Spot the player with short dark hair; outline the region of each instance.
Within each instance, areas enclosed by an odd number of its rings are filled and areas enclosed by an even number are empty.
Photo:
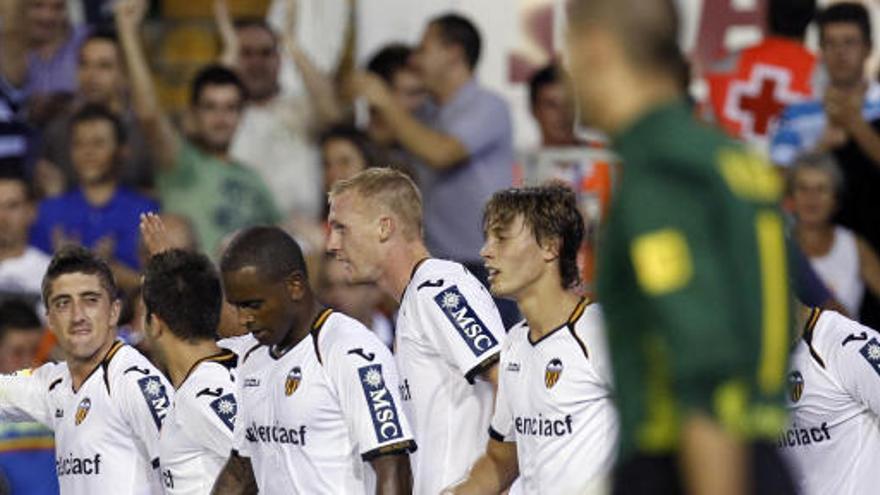
[[[683,490],[697,494],[792,493],[794,489],[773,443],[786,418],[782,406],[791,320],[784,224],[777,207],[784,187],[772,166],[713,129],[697,123],[684,97],[675,60],[680,57],[678,12],[673,0],[574,0],[570,10],[569,65],[585,120],[610,135],[626,171],[615,193],[601,248],[597,293],[606,318],[615,378],[615,396],[621,419],[621,439],[615,493],[678,493]]]
[[[219,347],[215,341],[223,297],[219,274],[205,255],[178,249],[168,249],[153,255],[146,266],[143,282],[143,298],[146,310],[145,335],[163,365],[175,390],[175,401],[165,420],[159,442],[161,472],[166,494],[209,493],[230,452],[237,409],[234,374],[238,359],[233,352]]]
[[[562,185],[508,189],[495,193],[485,208],[484,219],[485,242],[481,252],[488,271],[493,295],[516,300],[526,319],[511,329],[502,348],[499,369],[499,388],[485,454],[474,464],[467,479],[448,491],[455,494],[497,493],[508,488],[516,480],[516,489],[523,493],[599,493],[607,485],[614,459],[618,427],[617,413],[613,404],[611,364],[599,307],[573,290],[578,283],[577,255],[585,230],[574,192]]]
[[[358,494],[374,491],[367,486],[365,462],[369,462],[377,475],[375,493],[392,494],[410,493],[411,479],[408,453],[415,450],[407,419],[401,412],[397,369],[389,351],[369,329],[353,319],[319,305],[309,285],[307,270],[299,244],[281,229],[272,227],[254,227],[238,233],[222,255],[221,268],[227,300],[237,309],[239,321],[260,342],[242,357],[237,376],[240,410],[235,430],[232,454],[214,486],[214,494],[254,493],[335,493]]]
[[[44,278],[43,289],[49,324],[67,358],[65,363],[44,365],[36,370],[0,377],[0,417],[5,421],[38,421],[55,431],[57,473],[62,494],[101,493],[110,488],[118,494],[160,494],[161,488],[157,469],[159,434],[163,420],[171,403],[172,391],[166,380],[143,355],[116,339],[116,326],[121,307],[112,273],[106,263],[83,247],[66,247],[54,256]]]

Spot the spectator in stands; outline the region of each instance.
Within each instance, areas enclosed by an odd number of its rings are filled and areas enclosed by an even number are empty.
[[[41,185],[44,192],[55,196],[74,184],[76,180],[70,156],[70,124],[72,116],[86,105],[91,104],[102,105],[121,118],[127,138],[127,154],[121,165],[119,176],[123,185],[142,190],[149,190],[153,187],[152,159],[145,143],[143,133],[135,118],[127,95],[128,86],[122,52],[116,34],[103,29],[92,33],[86,38],[79,51],[77,70],[78,87],[71,105],[62,113],[50,122],[43,133],[41,156],[43,160],[37,167],[51,169],[41,171],[43,177],[49,177],[52,181]]]
[[[6,374],[36,366],[35,357],[44,332],[43,325],[30,302],[19,299],[10,299],[0,303],[0,374]]]
[[[66,0],[27,0],[23,2],[25,7],[25,33],[29,50],[28,57],[26,90],[30,96],[31,106],[31,119],[41,125],[54,115],[61,107],[60,102],[65,101],[75,92],[77,84],[76,67],[79,48],[88,33],[88,26],[72,26],[68,16],[68,6]]]
[[[816,56],[805,46],[804,41],[807,28],[814,16],[816,7],[816,0],[769,0],[767,7],[767,35],[758,43],[728,56],[711,64],[707,69],[705,77],[709,91],[708,98],[702,109],[706,119],[715,122],[732,136],[739,138],[766,152],[768,144],[769,131],[773,129],[781,111],[786,106],[812,97],[816,94],[819,69]]]
[[[324,191],[325,195],[336,182],[349,178],[367,168],[379,165],[376,158],[374,145],[366,135],[353,127],[345,125],[331,127],[320,136],[320,143],[323,167]]]
[[[35,210],[33,190],[24,175],[22,165],[5,160],[0,160],[0,299],[11,295],[24,297],[34,304],[39,302],[41,290],[41,282],[50,260],[46,254],[28,244],[29,231],[35,219]]]
[[[224,0],[215,0],[215,15],[224,40],[223,62],[236,71],[247,90],[248,99],[242,113],[241,120],[231,146],[230,155],[257,171],[268,186],[284,216],[292,215],[314,221],[319,219],[323,198],[318,187],[321,181],[319,157],[315,145],[318,130],[340,119],[342,114],[335,97],[332,81],[317,70],[294,41],[293,26],[289,26],[279,37],[263,19],[244,20],[233,27]],[[279,43],[285,48],[285,52],[293,61],[304,83],[306,94],[282,95],[279,80],[281,57]]]
[[[367,71],[381,78],[389,88],[393,97],[401,107],[412,114],[424,105],[428,96],[422,79],[410,63],[412,55],[412,49],[406,45],[398,43],[393,43],[383,47],[373,55],[366,67]],[[367,132],[371,140],[391,153],[400,149],[399,145],[393,132],[375,107],[371,107],[370,112],[370,118],[367,128]]]
[[[460,261],[477,274],[485,273],[478,254],[482,243],[480,220],[482,207],[495,191],[511,185],[514,160],[510,116],[506,103],[498,96],[477,84],[474,73],[481,51],[480,35],[472,22],[458,15],[446,14],[431,20],[413,57],[413,63],[433,100],[419,110],[421,121],[412,116],[396,99],[386,83],[379,76],[364,73],[356,74],[353,80],[354,92],[365,97],[381,117],[402,147],[417,158],[421,165],[417,173],[424,197],[426,242],[434,256]]]
[[[824,283],[830,288],[849,314],[857,318],[866,287],[876,296],[880,296],[880,259],[874,249],[856,233],[842,226],[835,225],[832,219],[836,205],[836,197],[842,189],[842,175],[829,154],[806,154],[796,160],[791,176],[790,192],[792,196],[797,223],[794,232],[795,239]]]
[[[562,70],[555,64],[550,64],[535,72],[529,82],[529,90],[530,110],[538,126],[541,137],[541,147],[561,147],[574,146],[578,144],[574,134],[574,106],[571,99]]]
[[[787,166],[794,162],[798,155],[810,151],[828,151],[842,147],[850,138],[866,149],[876,149],[880,139],[868,122],[880,117],[880,84],[865,77],[865,67],[873,46],[870,19],[866,8],[858,3],[841,2],[831,5],[818,15],[820,43],[822,59],[829,78],[829,85],[822,100],[816,99],[790,105],[784,110],[778,129],[772,139],[770,153],[771,159],[778,165]]]
[[[193,127],[192,136],[184,137],[175,130],[159,103],[139,37],[139,28],[147,7],[143,0],[119,0],[115,11],[117,28],[130,76],[135,113],[144,129],[158,166],[157,188],[164,211],[187,216],[192,222],[198,235],[199,243],[206,252],[212,253],[225,234],[250,225],[277,223],[280,218],[271,194],[256,172],[243,166],[230,156],[230,144],[240,122],[246,91],[239,78],[230,70],[217,66],[210,66],[201,70],[194,79],[190,101]]]
[[[27,41],[25,36],[24,7],[20,0],[0,2],[0,66],[0,159],[11,158],[22,159],[29,155],[31,145],[32,131],[26,120],[25,110],[26,94],[23,88],[27,74]]]
[[[384,299],[383,292],[374,284],[353,284],[348,282],[348,276],[344,264],[331,255],[326,255],[321,264],[316,283],[318,296],[323,303],[356,319],[377,334],[381,341],[391,349],[394,337],[394,330],[392,321],[380,310],[380,306]]]
[[[50,254],[66,243],[82,244],[97,251],[110,262],[121,287],[128,288],[137,285],[137,271],[141,265],[138,255],[138,224],[141,213],[159,210],[159,206],[155,201],[120,184],[119,173],[125,152],[126,137],[122,122],[114,113],[100,105],[87,105],[72,116],[70,125],[71,147],[70,153],[77,181],[76,187],[58,197],[45,199],[40,204],[36,222],[32,229],[31,240],[34,245]]]
[[[1,493],[36,495],[58,495],[59,489],[56,472],[53,433],[38,423],[0,423],[0,480],[7,486],[0,488]],[[0,304],[0,373],[5,374],[37,365],[34,361],[44,329],[31,303],[20,300],[10,300]]]
[[[843,175],[843,189],[837,197],[835,221],[863,237],[875,251],[880,251],[880,210],[877,206],[876,192],[880,187],[880,84],[865,75],[867,60],[873,45],[870,19],[867,11],[862,4],[843,2],[830,5],[818,15],[821,56],[829,78],[829,86],[822,100],[814,100],[789,106],[783,113],[778,130],[772,139],[771,157],[778,165],[787,166],[794,162],[798,155],[812,151],[816,152],[831,151]],[[868,292],[864,300],[859,318],[862,323],[875,328],[880,327],[880,301]]]

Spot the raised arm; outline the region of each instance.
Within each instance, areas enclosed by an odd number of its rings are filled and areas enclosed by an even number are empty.
[[[180,138],[160,105],[156,91],[140,38],[139,29],[145,15],[147,6],[145,0],[119,0],[114,7],[116,25],[120,42],[125,58],[132,87],[134,110],[137,117],[144,129],[148,143],[155,153],[160,167],[167,169],[173,168],[180,145]]]
[[[24,18],[24,2],[20,0],[1,0],[0,5],[0,72],[5,80],[16,89],[24,85],[27,75],[27,39]]]
[[[314,104],[318,119],[318,128],[324,128],[341,120],[343,113],[333,80],[321,71],[312,62],[309,57],[300,47],[296,40],[296,28],[298,8],[297,0],[286,0],[286,12],[283,31],[281,38],[284,53],[291,58],[299,73],[308,94]]]
[[[229,10],[227,0],[214,0],[213,7],[214,20],[222,41],[222,50],[218,62],[222,65],[233,70],[238,65],[240,48],[238,39],[232,19]]]
[[[212,489],[212,495],[249,495],[258,493],[258,489],[251,462],[249,458],[240,456],[237,452],[233,451],[224,467],[221,471]]]
[[[409,151],[416,155],[433,168],[442,170],[451,168],[459,164],[469,156],[469,151],[461,141],[454,136],[436,131],[423,124],[395,101],[384,81],[376,75],[363,72],[353,74],[351,83],[354,94],[365,97],[374,108],[379,111],[399,142]]]
[[[473,465],[466,479],[444,491],[442,495],[464,495],[497,494],[510,487],[513,482],[519,474],[516,444],[512,442],[506,442],[490,439],[487,445],[486,451]]]

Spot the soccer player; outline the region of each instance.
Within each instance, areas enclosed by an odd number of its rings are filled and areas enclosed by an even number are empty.
[[[876,488],[876,471],[880,463],[880,365],[880,333],[834,312],[812,309],[803,328],[803,332],[792,353],[788,381],[789,426],[780,437],[779,446],[792,462],[800,493],[807,495],[824,494],[854,495],[874,492]]]
[[[611,207],[600,250],[598,296],[605,315],[615,377],[615,398],[621,414],[621,439],[615,486],[616,493],[676,493],[682,490],[695,494],[792,493],[793,487],[773,444],[785,421],[783,398],[791,319],[783,222],[776,208],[782,192],[781,180],[771,167],[715,130],[697,123],[682,93],[679,75],[683,60],[677,41],[679,32],[676,6],[672,0],[576,0],[571,3],[568,48],[570,67],[582,113],[589,123],[610,134],[625,169]]]
[[[0,377],[0,421],[37,421],[54,430],[56,445],[56,469],[62,494],[107,493],[109,489],[115,494],[161,494],[160,480],[157,470],[160,427],[170,405],[173,392],[165,379],[143,355],[116,339],[116,325],[120,310],[115,281],[107,264],[82,247],[67,247],[58,252],[52,260],[43,281],[43,294],[50,326],[67,357],[66,363],[44,365],[32,372]]]
[[[388,168],[372,168],[337,183],[330,193],[329,225],[331,229],[327,247],[345,266],[352,283],[376,282],[381,289],[400,302],[395,339],[395,356],[401,372],[403,401],[421,448],[413,457],[414,494],[434,495],[465,476],[469,467],[480,456],[487,441],[497,379],[497,363],[504,334],[503,324],[489,292],[459,263],[432,258],[422,240],[422,203],[417,187],[405,174]]]
[[[238,369],[238,396],[240,408],[234,435],[232,454],[214,486],[214,493],[233,494],[258,492],[268,494],[371,493],[366,460],[375,472],[376,494],[409,494],[411,478],[408,452],[416,449],[406,417],[401,413],[398,373],[389,349],[368,329],[354,319],[320,306],[311,290],[300,246],[289,235],[275,227],[255,227],[238,233],[222,256],[221,267],[227,301],[236,307],[240,321],[260,343],[243,356]]]
[[[233,352],[219,347],[215,341],[222,301],[220,277],[211,263],[204,255],[173,248],[154,255],[146,266],[143,283],[143,298],[146,309],[145,333],[158,360],[164,367],[175,390],[175,401],[164,422],[159,441],[159,462],[166,495],[199,494],[209,493],[231,450],[234,423],[237,411],[233,371],[238,360]]]
[[[517,487],[521,493],[595,493],[606,486],[614,458],[618,424],[612,397],[612,373],[599,306],[571,291],[578,281],[577,253],[584,236],[584,224],[571,189],[559,185],[498,191],[486,206],[484,218],[485,241],[481,253],[486,263],[493,295],[516,300],[526,319],[512,328],[501,350],[499,386],[486,452],[472,468],[467,479],[449,491],[455,494],[498,493],[510,486],[518,475]]]

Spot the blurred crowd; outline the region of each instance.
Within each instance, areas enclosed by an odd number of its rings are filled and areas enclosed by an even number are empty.
[[[328,74],[296,43],[296,0],[286,0],[288,16],[280,30],[261,17],[235,18],[225,0],[217,0],[205,16],[220,46],[215,59],[193,68],[187,108],[176,108],[163,98],[154,73],[164,52],[147,48],[144,31],[163,22],[163,11],[145,0],[83,2],[83,22],[73,23],[66,0],[0,0],[0,373],[54,359],[51,333],[42,331],[41,280],[53,251],[70,242],[85,245],[109,260],[128,303],[120,325],[123,339],[139,345],[138,292],[146,252],[138,232],[139,217],[145,212],[159,212],[176,244],[218,256],[231,233],[256,224],[279,224],[296,237],[308,255],[313,282],[323,301],[362,321],[390,345],[396,301],[386,300],[374,287],[347,285],[342,266],[325,254],[327,192],[334,183],[369,167],[390,165],[415,178],[423,196],[425,238],[433,256],[459,261],[484,281],[486,274],[479,257],[483,205],[493,192],[516,183],[561,180],[574,187],[594,238],[620,168],[603,152],[604,142],[578,125],[564,68],[554,62],[536,71],[529,82],[528,101],[542,140],[537,149],[515,151],[509,102],[483,86],[475,75],[483,48],[478,21],[448,13],[428,21],[417,45],[394,43],[379,49],[362,68],[344,64]],[[860,3],[840,3],[819,12],[814,0],[768,0],[766,35],[759,44],[729,55],[695,73],[683,72],[683,85],[702,79],[709,94],[694,102],[694,111],[773,161],[789,184],[790,249],[796,254],[792,275],[799,296],[805,303],[835,308],[876,328],[880,327],[880,212],[873,192],[880,184],[880,84],[865,69],[874,45],[868,13]],[[283,92],[279,74],[284,61],[294,66],[303,84],[301,93]],[[805,47],[805,32],[812,23],[820,33],[818,54]],[[232,311],[226,311],[220,330],[225,336],[240,333]],[[591,242],[583,248],[582,273],[589,283],[593,255]],[[500,305],[507,327],[518,318],[516,307],[508,302]],[[45,441],[45,432],[30,432],[33,442]]]

